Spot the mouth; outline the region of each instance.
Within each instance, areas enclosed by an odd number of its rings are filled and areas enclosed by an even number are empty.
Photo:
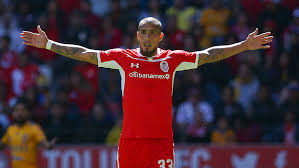
[[[144,46],[147,47],[151,47],[151,44],[147,43],[145,43]]]

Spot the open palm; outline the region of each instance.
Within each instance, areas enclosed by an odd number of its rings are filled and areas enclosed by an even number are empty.
[[[268,36],[272,33],[271,32],[267,32],[257,35],[258,33],[258,29],[256,28],[254,32],[250,33],[245,41],[247,43],[247,47],[249,50],[264,49],[270,48],[269,42],[270,43],[271,43],[273,39],[273,36]]]
[[[27,31],[22,31],[20,38],[24,40],[23,44],[33,46],[39,48],[45,48],[48,41],[48,39],[45,32],[39,27],[41,26],[37,26],[37,29],[38,33],[35,33]]]

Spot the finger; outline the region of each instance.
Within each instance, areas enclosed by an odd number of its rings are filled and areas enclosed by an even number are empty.
[[[24,41],[23,44],[32,46],[32,43],[28,41]]]
[[[45,33],[40,27],[40,25],[37,26],[37,32],[38,30],[39,34],[45,34]]]
[[[261,47],[264,49],[266,49],[270,48],[270,45],[266,45]]]
[[[27,31],[22,31],[21,35],[27,35],[34,36],[32,35],[37,35],[39,34]]]
[[[58,138],[56,137],[54,138],[53,138],[51,142],[54,143],[56,142]]]
[[[259,35],[255,36],[258,37],[263,38],[271,34],[271,32],[267,32],[263,33]]]
[[[27,36],[20,36],[20,38],[26,41],[31,41],[32,38]]]
[[[263,40],[261,43],[263,44],[270,43],[273,41],[271,40]]]
[[[273,36],[268,36],[263,38],[265,40],[271,40],[275,37]]]
[[[254,36],[258,34],[258,28],[256,28],[254,32],[250,33],[250,36]]]

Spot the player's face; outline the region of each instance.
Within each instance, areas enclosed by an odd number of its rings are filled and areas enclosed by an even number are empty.
[[[22,124],[27,121],[28,117],[28,111],[27,111],[25,106],[22,104],[17,104],[14,109],[13,113],[13,117],[16,123],[21,124]]]
[[[163,38],[163,34],[159,29],[158,27],[153,24],[149,23],[146,23],[141,27],[137,33],[137,37],[139,41],[140,44],[141,54],[149,57],[155,55],[159,43],[162,39]]]

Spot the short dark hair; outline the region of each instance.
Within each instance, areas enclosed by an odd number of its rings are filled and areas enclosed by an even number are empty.
[[[162,30],[162,26],[161,22],[157,19],[153,17],[147,17],[143,19],[139,22],[138,29],[139,31],[140,29],[143,25],[144,25],[148,23],[150,23],[157,27],[161,32]]]

